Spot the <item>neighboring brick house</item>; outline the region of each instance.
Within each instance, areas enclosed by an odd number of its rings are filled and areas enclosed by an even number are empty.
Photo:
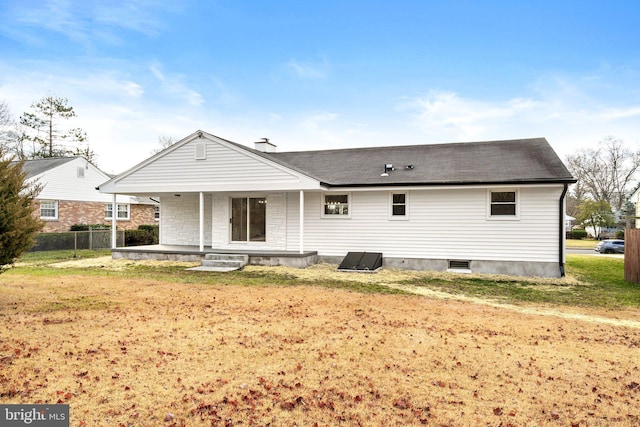
[[[112,206],[112,196],[99,193],[96,187],[111,177],[80,156],[28,160],[23,164],[29,181],[41,183],[44,187],[37,198],[38,210],[36,214],[46,223],[42,232],[59,232],[68,231],[73,224],[111,224]],[[117,228],[122,229],[135,229],[142,224],[158,224],[159,205],[149,198],[141,198],[126,196],[118,196],[116,200]]]

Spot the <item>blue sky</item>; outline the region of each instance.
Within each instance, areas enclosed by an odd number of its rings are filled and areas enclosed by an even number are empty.
[[[162,136],[178,140],[199,129],[248,146],[266,136],[280,151],[546,137],[562,158],[580,147],[592,147],[608,135],[616,136],[633,148],[640,149],[640,1],[511,1],[506,0],[460,1],[352,1],[346,0],[292,1],[27,0],[0,0],[0,100],[7,102],[16,118],[42,97],[51,94],[67,97],[79,116],[68,125],[85,129],[103,171],[119,173],[147,158]]]

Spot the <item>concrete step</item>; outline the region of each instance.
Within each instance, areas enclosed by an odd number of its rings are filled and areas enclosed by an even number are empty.
[[[197,266],[199,267],[194,267],[186,269],[186,270],[191,271],[199,271],[218,272],[228,272],[237,270],[240,268],[230,267],[217,267]]]
[[[248,264],[249,258],[247,254],[227,254],[207,253],[201,262],[201,266],[188,269],[194,271],[204,271],[225,272],[238,270]]]
[[[241,260],[229,259],[231,260],[223,259],[219,259],[211,260],[205,259],[201,261],[201,266],[210,267],[232,267],[237,269],[241,268],[246,264]]]
[[[243,262],[244,266],[248,264],[248,255],[244,254],[231,254],[213,253],[205,254],[205,260],[235,260]]]

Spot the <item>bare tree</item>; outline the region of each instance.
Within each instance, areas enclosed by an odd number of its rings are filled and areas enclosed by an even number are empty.
[[[18,136],[17,127],[8,105],[5,101],[0,101],[0,149],[5,156],[12,154],[19,140]]]
[[[591,199],[596,201],[603,200],[607,202],[617,211],[621,209],[627,197],[627,193],[630,185],[634,180],[640,166],[640,152],[635,152],[626,147],[622,141],[614,137],[610,136],[599,142],[598,148],[581,149],[574,154],[567,157],[567,166],[578,181],[572,190],[574,197],[578,200]]]
[[[151,154],[156,154],[173,145],[176,141],[171,137],[164,136],[160,136],[158,139],[158,143],[159,147],[152,150],[151,149]]]

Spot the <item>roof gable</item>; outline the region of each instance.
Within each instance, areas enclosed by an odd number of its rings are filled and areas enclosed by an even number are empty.
[[[102,192],[130,194],[146,194],[175,193],[195,191],[210,191],[287,190],[303,188],[319,188],[318,182],[254,150],[201,131],[198,131],[150,158],[126,172],[99,186]]]
[[[62,158],[50,158],[26,160],[23,167],[27,174],[28,183],[37,183],[43,186],[37,199],[48,200],[82,201],[95,202],[108,202],[112,200],[110,196],[97,192],[96,187],[107,179],[108,175],[82,157],[66,157]],[[130,198],[120,198],[119,201],[128,201]]]

